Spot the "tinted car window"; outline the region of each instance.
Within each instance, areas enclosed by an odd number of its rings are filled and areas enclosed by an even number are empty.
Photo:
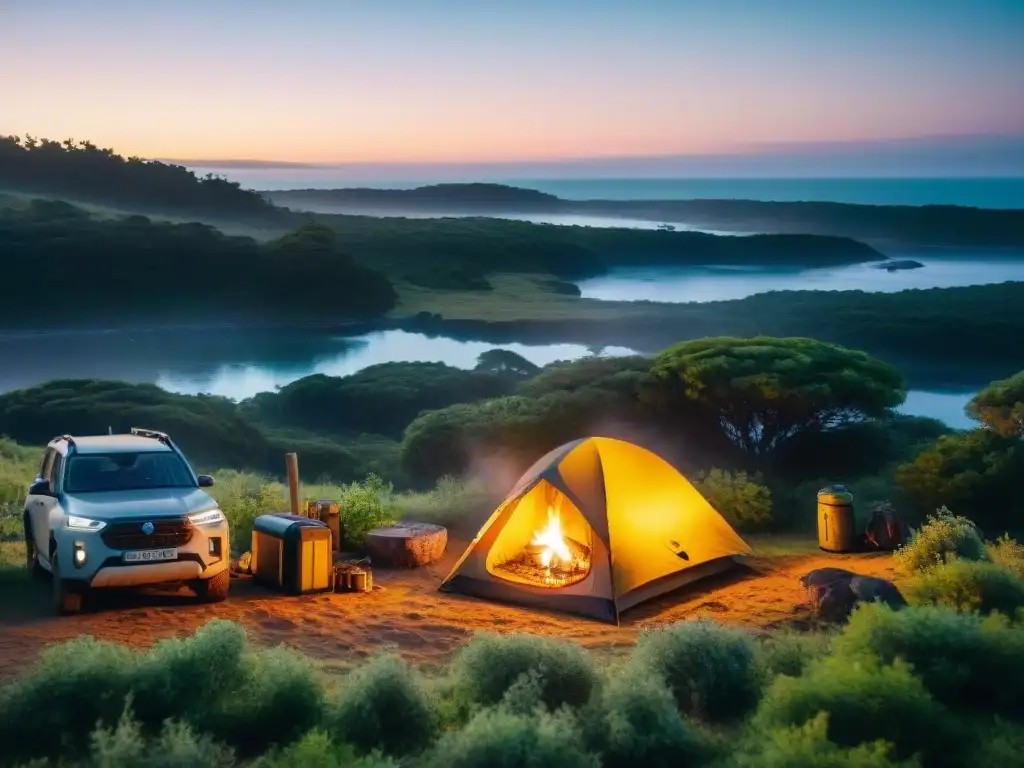
[[[195,483],[185,463],[177,454],[170,452],[142,452],[138,453],[86,454],[72,455],[68,461],[63,491],[69,493],[138,490],[143,489],[177,487],[195,487]]]

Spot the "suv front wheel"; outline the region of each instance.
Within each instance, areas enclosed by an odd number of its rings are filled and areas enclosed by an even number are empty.
[[[81,611],[84,600],[84,590],[83,585],[61,578],[60,573],[60,566],[57,554],[55,552],[52,559],[53,599],[54,605],[58,614],[65,615],[75,614]]]
[[[203,602],[210,603],[223,602],[228,596],[230,581],[230,572],[225,570],[209,579],[199,580],[193,582],[192,587],[198,598]]]

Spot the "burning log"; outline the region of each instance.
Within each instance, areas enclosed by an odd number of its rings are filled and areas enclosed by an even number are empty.
[[[552,549],[545,544],[532,543],[526,546],[519,555],[495,567],[512,575],[538,585],[553,587],[569,586],[583,580],[590,571],[591,557],[591,548],[571,538],[565,537],[561,539],[569,555],[565,557],[552,556]]]

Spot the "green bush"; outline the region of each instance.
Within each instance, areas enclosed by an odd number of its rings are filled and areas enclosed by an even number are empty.
[[[248,551],[251,546],[251,536],[255,518],[261,515],[284,511],[287,507],[284,487],[279,483],[272,482],[263,476],[229,470],[219,470],[216,476],[217,483],[213,494],[229,522],[231,530],[231,545],[233,550],[241,552]]]
[[[717,469],[700,473],[695,477],[694,484],[697,489],[724,518],[735,528],[742,531],[752,531],[766,528],[771,525],[773,517],[772,495],[769,489],[761,483],[760,475],[752,477],[741,471],[733,472]]]
[[[831,636],[822,632],[814,633],[778,632],[755,638],[757,656],[759,664],[769,678],[782,674],[795,677],[800,675],[811,662],[828,654],[831,649]]]
[[[575,719],[566,711],[549,714],[526,714],[514,713],[500,707],[482,710],[460,730],[447,733],[440,739],[425,761],[427,768],[550,768],[599,768],[597,757],[583,750],[581,736]]]
[[[1011,572],[1020,578],[1024,578],[1024,546],[1005,534],[995,542],[988,545],[988,554],[990,559],[999,566]]]
[[[993,563],[960,561],[919,573],[904,589],[908,600],[911,604],[941,605],[964,611],[978,611],[984,613],[997,611],[1013,616],[1019,608],[1024,607],[1024,581],[1009,571]]]
[[[324,691],[309,660],[295,652],[283,647],[259,651],[244,658],[239,677],[225,693],[221,706],[207,725],[218,739],[232,746],[243,756],[255,756],[275,745],[286,745],[298,739],[321,723],[325,707]]]
[[[6,756],[13,759],[81,752],[87,748],[91,732],[97,725],[112,726],[121,718],[138,666],[138,656],[123,645],[98,641],[88,635],[74,640],[45,647],[38,662],[16,681],[0,688],[0,741]]]
[[[780,675],[771,684],[756,716],[757,726],[768,729],[805,725],[823,711],[828,717],[828,739],[839,746],[854,747],[882,740],[894,745],[896,756],[904,760],[920,752],[929,766],[955,752],[957,743],[955,723],[947,711],[931,697],[921,681],[913,675],[908,665],[899,660],[891,665],[882,665],[870,658],[833,657],[816,662],[798,679]]]
[[[99,727],[93,732],[89,763],[97,768],[230,768],[236,764],[233,752],[228,748],[215,742],[208,736],[199,735],[188,725],[171,721],[165,723],[155,739],[146,739],[141,725],[132,719],[130,711],[126,709],[116,726],[110,729]]]
[[[866,743],[848,749],[837,745],[828,739],[828,716],[822,713],[802,725],[793,727],[773,729],[767,732],[755,731],[750,735],[746,744],[733,758],[729,765],[738,768],[918,768],[919,762],[914,758],[898,762],[893,758],[891,745],[881,741]]]
[[[432,699],[417,673],[398,657],[389,655],[380,655],[353,672],[345,679],[332,716],[332,730],[339,741],[350,743],[365,752],[377,750],[389,755],[401,755],[420,750],[430,742],[437,730],[437,716]]]
[[[963,614],[944,607],[912,607],[895,612],[880,604],[871,604],[859,607],[835,642],[836,652],[839,656],[858,657],[869,654],[885,664],[893,663],[897,658],[907,661],[935,698],[951,707],[972,711],[990,711],[1008,713],[1024,706],[1024,634],[1000,617],[984,619],[976,614]]]
[[[222,620],[214,620],[197,630],[194,635],[185,639],[170,638],[160,641],[138,661],[132,681],[134,695],[133,716],[144,728],[158,730],[165,720],[174,718],[201,728],[209,727],[209,716],[225,692],[235,687],[242,671],[242,657],[246,644],[246,633],[240,625]]]
[[[895,553],[895,559],[902,570],[909,573],[918,572],[953,559],[978,560],[987,560],[988,556],[982,536],[973,522],[965,517],[955,515],[943,506],[933,515],[929,516],[925,524],[913,535],[908,543]]]
[[[470,702],[487,705],[497,704],[523,676],[536,676],[540,691],[540,702],[552,710],[562,705],[579,706],[589,701],[597,679],[591,660],[584,650],[576,644],[544,637],[522,634],[499,635],[487,633],[475,637],[458,652],[453,663],[456,686]]]
[[[640,636],[630,662],[635,670],[650,670],[661,677],[674,695],[678,708],[683,712],[712,721],[734,720],[743,716],[757,705],[762,687],[762,680],[753,642],[748,633],[722,626],[712,621],[701,619],[681,622],[659,629],[645,632]]]
[[[262,757],[254,763],[254,768],[397,768],[396,763],[379,755],[357,756],[352,747],[346,744],[338,745],[323,730],[315,730],[308,733],[299,740],[283,748],[279,748]]]
[[[712,752],[702,735],[683,720],[677,708],[672,694],[661,680],[651,675],[636,675],[629,672],[619,672],[604,685],[598,698],[581,713],[586,744],[601,757],[601,765],[607,768],[629,768],[640,764],[649,768],[671,768],[678,765],[699,765],[711,757]]]
[[[362,546],[366,533],[375,528],[394,523],[395,513],[384,503],[393,492],[391,486],[375,475],[371,475],[362,483],[353,483],[342,487],[338,498],[344,539],[346,543],[358,548]]]

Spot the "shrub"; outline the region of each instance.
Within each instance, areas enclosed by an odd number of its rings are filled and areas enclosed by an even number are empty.
[[[814,663],[801,678],[780,676],[773,681],[757,713],[757,725],[768,729],[805,725],[821,711],[828,715],[828,739],[841,747],[854,747],[882,740],[894,745],[896,755],[903,760],[921,752],[929,764],[954,752],[956,747],[955,724],[945,709],[932,698],[921,682],[901,660],[889,665],[882,665],[870,658],[831,657]]]
[[[601,764],[607,768],[629,768],[636,765],[643,765],[649,768],[671,768],[676,765],[699,765],[712,755],[703,737],[682,719],[671,693],[660,679],[648,674],[638,676],[621,672],[608,681],[593,704],[582,712],[585,741],[601,758]]]
[[[914,759],[897,762],[891,756],[892,746],[882,741],[861,744],[852,748],[841,747],[828,740],[828,716],[822,713],[800,726],[774,729],[764,733],[756,731],[752,734],[748,744],[733,757],[732,765],[736,768],[916,768],[920,764]]]
[[[341,741],[350,743],[366,753],[378,749],[388,755],[401,755],[419,750],[429,742],[435,733],[437,718],[432,701],[418,675],[402,660],[396,656],[380,655],[350,674],[345,680],[332,718],[334,735]]]
[[[799,676],[811,662],[828,654],[831,643],[831,636],[822,632],[814,633],[780,632],[755,638],[757,656],[759,664],[768,678],[781,674],[792,676]]]
[[[1024,578],[1024,546],[1005,534],[995,542],[987,546],[988,554],[990,559],[999,566],[1013,573],[1018,577]]]
[[[665,628],[642,633],[630,662],[635,670],[650,669],[663,679],[673,694],[679,710],[714,722],[740,718],[757,705],[762,685],[753,643],[748,633],[721,626],[709,620],[681,621]]]
[[[975,614],[962,614],[948,608],[934,607],[914,607],[895,612],[880,604],[863,605],[855,611],[848,625],[835,642],[836,654],[854,657],[869,654],[887,665],[899,658],[909,663],[931,693],[939,700],[953,707],[961,707],[965,710],[1007,712],[1023,705],[1021,692],[1024,688],[1024,636],[1003,618],[983,619]]]
[[[1008,722],[995,718],[992,722],[975,728],[973,746],[969,760],[964,760],[968,768],[991,766],[998,768],[1008,768],[1021,766],[1024,753],[1024,725]]]
[[[59,754],[63,751],[84,751],[88,746],[90,734],[97,725],[112,726],[118,722],[124,710],[138,662],[137,655],[122,645],[99,641],[87,635],[74,640],[44,648],[39,661],[18,680],[0,689],[0,743],[5,751],[5,757],[16,758]]]
[[[982,536],[973,522],[965,517],[955,515],[943,506],[933,515],[929,516],[925,524],[913,535],[908,543],[894,554],[900,568],[909,573],[920,571],[953,559],[986,560],[988,556]]]
[[[357,756],[351,746],[346,744],[339,745],[333,742],[328,734],[319,729],[308,733],[299,740],[283,748],[276,749],[255,762],[253,768],[396,768],[396,764],[390,760],[379,755]]]
[[[243,552],[250,549],[253,524],[255,518],[261,515],[280,511],[286,507],[284,489],[281,484],[272,482],[259,475],[222,470],[217,473],[217,484],[213,494],[231,526],[231,545],[234,550]]]
[[[193,636],[182,640],[174,638],[162,640],[140,659],[132,682],[134,693],[133,715],[144,728],[157,729],[169,718],[179,719],[200,727],[207,727],[209,715],[225,691],[234,687],[241,673],[246,634],[240,625],[222,620],[214,620],[197,630]]]
[[[233,746],[244,756],[255,756],[273,745],[285,745],[298,739],[321,722],[324,710],[324,692],[308,659],[284,647],[259,651],[244,658],[239,678],[208,726],[219,739]]]
[[[171,721],[165,723],[157,738],[148,741],[144,736],[141,725],[132,719],[130,712],[127,708],[116,726],[111,729],[100,727],[92,735],[91,764],[99,768],[229,768],[236,764],[233,752],[228,748],[215,742],[208,736],[200,736],[188,725]]]
[[[393,523],[395,515],[385,504],[385,500],[392,492],[392,487],[375,475],[371,475],[362,483],[353,483],[342,488],[338,499],[344,540],[357,548],[362,546],[366,533],[375,528]]]
[[[905,589],[908,600],[914,604],[944,605],[962,611],[978,611],[984,613],[998,611],[1011,616],[1020,608],[1024,607],[1024,581],[1009,571],[991,563],[962,561],[921,572]]]
[[[456,656],[453,666],[457,686],[469,701],[485,705],[498,703],[516,682],[525,676],[535,675],[539,688],[540,702],[552,710],[562,705],[579,706],[588,701],[596,683],[596,674],[589,657],[583,649],[576,644],[537,636],[522,634],[499,635],[493,634],[479,634],[463,647]]]
[[[566,710],[551,714],[517,714],[500,707],[481,711],[461,730],[447,733],[439,741],[426,761],[427,768],[541,768],[598,768],[599,764],[595,756],[583,751],[578,725]]]
[[[735,528],[746,531],[756,530],[766,528],[772,523],[773,515],[772,498],[770,490],[760,482],[760,476],[749,477],[746,472],[731,472],[719,469],[712,469],[708,472],[698,474],[693,484],[718,512]]]

